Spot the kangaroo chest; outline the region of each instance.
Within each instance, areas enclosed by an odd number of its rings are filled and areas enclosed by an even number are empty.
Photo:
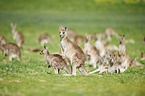
[[[64,40],[61,40],[61,45],[62,51],[63,51],[65,56],[70,59],[71,59],[72,55],[75,53],[74,50],[73,46],[70,45],[72,44],[70,44]]]
[[[61,47],[63,52],[67,51],[66,50],[66,46],[63,40],[61,40]]]

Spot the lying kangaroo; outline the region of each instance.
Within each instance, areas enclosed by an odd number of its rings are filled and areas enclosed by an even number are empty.
[[[49,43],[47,42],[52,42],[52,38],[50,37],[51,36],[46,33],[42,33],[39,38],[39,39],[35,41],[41,43],[42,46],[45,46],[43,45]]]
[[[63,53],[66,57],[70,61],[72,69],[72,75],[76,75],[76,68],[80,68],[79,69],[83,75],[88,75],[88,74],[85,69],[85,56],[83,50],[75,43],[74,43],[67,38],[68,27],[67,29],[67,27],[63,28],[62,27],[58,28],[60,29],[60,36],[61,40],[60,38],[61,48]]]
[[[9,55],[9,61],[12,61],[12,57],[13,58],[17,57],[17,60],[20,61],[21,53],[20,49],[16,44],[12,43],[8,43],[4,45],[0,45],[0,49],[3,51],[3,55],[5,58],[5,55]]]
[[[13,37],[17,42],[17,44],[20,48],[22,46],[23,48],[24,42],[24,37],[22,33],[17,31],[16,28],[16,24],[10,23],[12,24],[10,24],[12,29]]]
[[[97,67],[97,63],[99,56],[100,55],[98,50],[96,48],[91,42],[90,39],[91,41],[91,35],[87,34],[86,33],[86,38],[85,49],[84,50],[85,54],[91,55],[90,56],[89,66],[90,65],[94,64],[93,65],[93,67],[96,68]]]
[[[54,68],[55,74],[59,74],[59,70],[62,69],[63,69],[69,74],[71,74],[71,72],[68,67],[67,64],[66,60],[64,59],[63,58],[61,55],[57,54],[50,54],[48,50],[47,51],[48,47],[45,47],[44,45],[44,47],[40,53],[40,54],[44,54],[44,57],[47,63],[48,67],[48,68],[52,66]]]
[[[6,44],[6,40],[1,34],[0,36],[0,45],[5,45]]]

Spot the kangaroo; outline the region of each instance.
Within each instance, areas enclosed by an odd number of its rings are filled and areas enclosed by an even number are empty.
[[[91,35],[87,34],[86,35],[86,40],[84,52],[89,55],[90,55],[90,58],[89,65],[93,64],[93,67],[96,68],[97,66],[97,62],[100,55],[99,50],[97,50],[97,49],[91,42]]]
[[[39,38],[39,39],[35,41],[41,43],[42,46],[45,46],[43,45],[49,43],[47,42],[52,42],[52,38],[50,37],[51,36],[46,33],[42,33]]]
[[[1,45],[5,45],[6,44],[6,40],[1,34],[0,37],[0,43]]]
[[[63,28],[61,27],[59,28],[60,30],[60,39],[61,37],[60,42],[62,51],[66,58],[68,58],[68,59],[70,62],[72,70],[72,75],[76,75],[76,68],[79,68],[79,71],[84,75],[88,75],[88,74],[85,69],[85,56],[83,50],[75,43],[74,43],[67,38],[68,27],[67,29],[67,27]]]
[[[62,69],[64,69],[68,74],[72,74],[71,73],[67,65],[67,63],[65,59],[63,59],[63,57],[59,54],[50,54],[48,50],[47,51],[48,47],[45,47],[44,45],[44,47],[40,53],[41,55],[44,54],[44,57],[47,63],[48,67],[48,68],[52,66],[54,68],[55,74],[59,74],[59,70]]]
[[[12,57],[13,58],[17,57],[17,60],[20,61],[21,54],[21,50],[20,49],[16,44],[12,43],[7,43],[4,45],[0,45],[0,49],[3,51],[3,55],[5,58],[5,55],[9,55],[9,61],[12,61]]]
[[[23,48],[24,42],[24,37],[22,33],[17,31],[16,28],[16,24],[11,23],[10,25],[11,25],[13,36],[13,40],[14,38],[17,42],[17,44],[20,48],[22,46]]]
[[[117,56],[116,52],[112,52],[110,53],[109,64],[109,72],[111,73],[115,73],[115,70],[117,70],[117,75],[119,72],[119,65],[117,64],[118,62],[118,54]]]

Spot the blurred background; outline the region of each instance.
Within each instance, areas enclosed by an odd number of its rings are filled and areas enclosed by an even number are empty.
[[[26,40],[25,44],[29,46],[36,45],[33,43],[39,36],[42,32],[46,32],[50,34],[52,37],[56,39],[57,43],[59,38],[58,36],[59,26],[66,26],[74,30],[79,34],[83,36],[85,32],[90,33],[94,33],[98,32],[99,33],[104,32],[106,28],[110,27],[115,29],[120,35],[124,35],[123,34],[127,35],[126,38],[130,38],[138,40],[140,38],[144,38],[141,36],[145,34],[144,28],[145,30],[145,17],[144,19],[145,11],[145,1],[143,0],[86,0],[70,0],[72,1],[64,0],[11,0],[0,0],[0,29],[1,29],[0,33],[3,35],[7,35],[6,39],[11,42],[11,38],[9,38],[12,34],[11,32],[10,25],[8,25],[12,22],[17,24],[17,29],[23,32],[25,36]],[[134,38],[133,34],[134,35],[140,35],[139,38]],[[53,51],[58,51],[57,49]],[[35,37],[34,39],[34,35],[35,33]],[[118,43],[117,41],[116,44]]]

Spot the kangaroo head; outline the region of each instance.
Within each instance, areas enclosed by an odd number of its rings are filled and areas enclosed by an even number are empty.
[[[68,29],[67,27],[63,28],[64,27],[59,27],[60,31],[60,37],[62,38],[67,37],[67,33]]]
[[[45,47],[41,50],[40,55],[49,53],[47,49],[49,48],[44,46]]]
[[[113,53],[110,53],[109,57],[110,55],[109,62],[111,68],[114,64],[118,63],[117,62],[117,53],[116,55],[113,51]]]
[[[120,44],[124,44],[125,42],[125,35],[121,36],[120,37]]]

